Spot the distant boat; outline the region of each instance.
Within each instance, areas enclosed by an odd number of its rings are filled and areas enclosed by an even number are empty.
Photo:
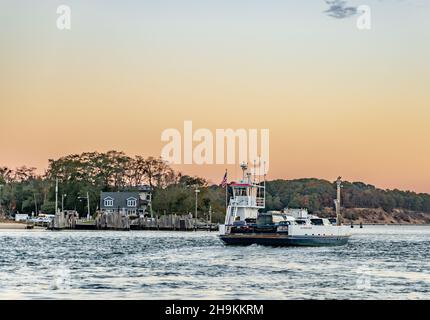
[[[255,178],[251,180],[251,174],[247,172],[247,165],[241,165],[243,172],[243,179],[238,183],[230,184],[233,191],[226,212],[225,224],[220,226],[220,239],[227,245],[250,245],[255,244],[273,246],[335,246],[347,244],[351,234],[349,227],[340,225],[339,217],[327,219],[308,214],[306,210],[287,210],[283,212],[269,212],[259,213],[260,210],[265,208],[265,181],[257,183]],[[337,204],[340,209],[340,198],[338,194]]]

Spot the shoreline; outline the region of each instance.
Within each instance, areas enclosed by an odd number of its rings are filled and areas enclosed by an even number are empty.
[[[23,223],[13,222],[0,222],[0,231],[9,230],[29,230],[27,231],[36,230],[47,230],[47,227],[35,226],[31,229],[27,229],[27,224]],[[380,223],[381,224],[375,223],[362,223],[363,227],[368,226],[426,226],[430,227],[430,224],[424,224],[404,223],[400,223],[396,224],[392,223],[388,224]],[[355,228],[359,228],[361,224],[353,224],[354,229]],[[352,226],[349,224],[344,224],[344,226]],[[105,231],[103,230],[92,230],[95,231]],[[178,230],[174,231],[178,233]],[[158,231],[156,230],[150,230],[153,231]]]
[[[0,230],[25,230],[26,228],[26,224],[17,223],[9,222],[0,222]]]
[[[31,229],[27,229],[27,225],[26,223],[22,223],[14,222],[10,221],[12,222],[0,222],[0,230],[43,230],[47,228],[36,226],[35,226]]]

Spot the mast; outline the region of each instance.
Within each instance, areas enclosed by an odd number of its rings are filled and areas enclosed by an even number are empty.
[[[244,162],[242,162],[242,164],[240,166],[242,170],[242,181],[245,182],[245,178],[247,169],[248,167],[246,163]]]
[[[258,158],[258,185],[260,185],[261,181],[261,155],[259,155]]]
[[[257,177],[256,170],[256,159],[254,159],[253,174],[253,184],[256,184],[256,175]]]
[[[263,200],[264,198],[263,204],[265,208],[266,199],[265,198],[266,180],[266,170],[265,165],[266,167],[266,161],[264,161],[263,164],[263,174],[264,178],[263,183]]]

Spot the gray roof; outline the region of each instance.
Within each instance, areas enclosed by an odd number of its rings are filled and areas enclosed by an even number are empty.
[[[101,193],[100,202],[100,208],[103,209],[107,209],[128,208],[139,208],[140,206],[140,197],[139,192],[103,192]],[[127,200],[130,199],[134,199],[132,198],[136,199],[136,203],[137,205],[138,206],[134,207],[127,206]],[[105,206],[105,199],[109,199],[113,200],[113,206]]]

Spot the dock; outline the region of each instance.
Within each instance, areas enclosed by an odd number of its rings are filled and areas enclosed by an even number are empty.
[[[105,212],[97,214],[95,220],[84,219],[80,219],[77,213],[73,211],[60,212],[56,215],[48,229],[55,230],[117,230],[121,231],[138,230],[182,231],[218,231],[218,224],[207,222],[209,221],[197,220],[187,215],[178,215],[174,214],[151,217],[143,217],[127,215],[118,212],[110,213]]]

